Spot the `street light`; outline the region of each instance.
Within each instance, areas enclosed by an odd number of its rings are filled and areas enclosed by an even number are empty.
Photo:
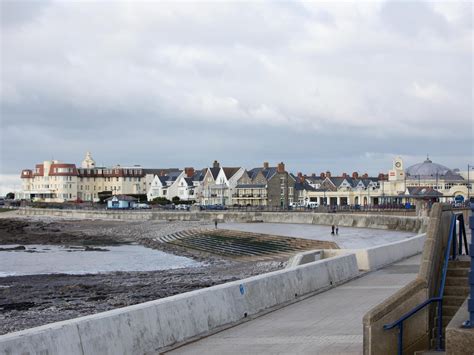
[[[467,197],[468,203],[470,203],[470,186],[471,188],[470,181],[470,170],[471,168],[474,169],[474,166],[469,164],[467,166],[468,168],[467,173],[468,173],[467,190],[468,190]]]

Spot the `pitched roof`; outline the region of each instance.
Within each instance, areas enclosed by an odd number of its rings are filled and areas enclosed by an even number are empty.
[[[408,193],[409,196],[418,197],[439,197],[444,196],[440,192],[430,187],[418,186],[420,187],[407,187]]]
[[[209,170],[211,173],[214,179],[215,181],[220,171],[220,168],[214,167],[213,168],[209,168]]]
[[[229,179],[237,173],[240,169],[240,167],[224,167],[222,168],[227,179]]]
[[[192,178],[193,181],[203,181],[206,173],[207,169],[196,170]]]
[[[317,189],[316,189],[309,184],[306,180],[302,181],[301,179],[297,178],[295,184],[295,190],[302,190],[313,191],[317,191]]]

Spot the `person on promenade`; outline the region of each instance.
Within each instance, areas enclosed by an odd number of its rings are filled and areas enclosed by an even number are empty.
[[[334,235],[335,233],[335,227],[333,224],[332,226],[331,229],[332,227],[331,235]]]
[[[338,234],[339,229],[337,225],[335,231],[335,233],[337,236]]]
[[[216,218],[214,225],[215,223],[215,229],[217,229],[218,223],[217,219]]]

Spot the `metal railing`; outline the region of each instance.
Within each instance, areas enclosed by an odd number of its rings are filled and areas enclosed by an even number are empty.
[[[474,232],[474,202],[470,203],[470,208],[472,212],[469,220],[471,232],[471,242],[470,247],[471,253],[470,255],[471,259],[469,277],[470,296],[468,302],[468,307],[469,319],[463,322],[463,327],[468,328],[474,328],[474,256],[472,252],[474,245],[474,238],[473,240]]]
[[[442,330],[443,326],[443,319],[442,315],[443,299],[447,272],[449,260],[456,260],[458,255],[462,255],[463,238],[466,255],[469,255],[464,221],[464,217],[462,213],[453,213],[451,220],[448,241],[446,247],[438,296],[429,299],[418,305],[394,322],[383,326],[383,330],[389,330],[398,327],[399,331],[398,338],[398,354],[403,355],[403,322],[411,317],[424,308],[432,303],[438,303],[437,318],[438,318],[436,344],[436,350],[440,351],[444,349],[443,344]],[[456,225],[459,221],[459,233],[456,232]],[[456,239],[457,235],[459,244],[457,248],[456,244]]]

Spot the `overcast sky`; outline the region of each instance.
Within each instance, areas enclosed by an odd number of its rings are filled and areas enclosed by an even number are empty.
[[[347,2],[185,2],[47,1],[1,0],[1,140],[0,185],[15,184],[22,169],[51,158],[79,164],[88,149],[99,164],[140,164],[147,167],[205,167],[216,159],[229,166],[241,165],[250,168],[268,160],[272,165],[283,160],[291,171],[318,172],[330,170],[337,174],[356,170],[373,174],[390,169],[392,157],[400,154],[409,163],[420,162],[429,152],[431,159],[455,169],[474,163],[473,92],[473,5],[468,1],[418,2],[413,1]]]

